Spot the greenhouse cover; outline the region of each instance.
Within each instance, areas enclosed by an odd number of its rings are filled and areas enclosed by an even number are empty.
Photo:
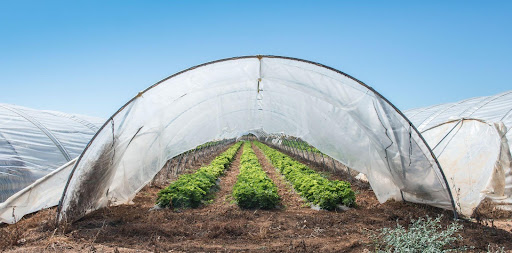
[[[36,110],[14,105],[0,104],[0,202],[4,201],[9,197],[32,183],[38,179],[46,175],[80,155],[86,145],[105,121],[99,118],[69,114],[53,111]]]
[[[468,216],[472,215],[476,208],[487,198],[497,207],[510,210],[512,202],[512,160],[510,150],[512,139],[512,90],[497,95],[467,99],[459,102],[437,105],[405,111],[410,120],[416,125],[440,162],[455,198],[458,211]]]
[[[382,96],[370,87],[350,76],[332,68],[316,63],[298,59],[274,56],[248,56],[225,59],[200,65],[175,74],[141,92],[115,113],[100,130],[78,159],[73,168],[59,207],[60,220],[73,221],[92,211],[105,206],[129,203],[138,191],[148,183],[170,158],[210,140],[238,137],[245,133],[258,131],[270,134],[285,134],[301,138],[328,155],[350,167],[366,174],[377,197],[381,202],[391,199],[423,203],[449,209],[454,209],[454,202],[442,170],[431,150],[417,130],[400,111]]]

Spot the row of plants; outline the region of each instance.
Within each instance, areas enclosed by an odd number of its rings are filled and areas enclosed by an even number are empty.
[[[278,190],[276,186],[263,170],[254,151],[252,150],[250,142],[246,142],[244,146],[240,164],[240,172],[237,178],[237,181],[233,188],[233,197],[237,204],[242,208],[250,209],[254,208],[269,209],[275,208],[280,201],[280,198],[278,194]]]
[[[304,198],[308,201],[318,206],[323,209],[330,210],[334,210],[341,204],[350,207],[355,205],[355,193],[351,188],[350,183],[344,181],[334,180],[328,180],[314,170],[282,153],[259,142],[254,142],[263,152],[273,165],[293,186],[296,191]]]
[[[282,141],[281,143],[285,146],[286,146],[297,149],[306,151],[312,153],[323,154],[322,152],[313,146],[306,142],[302,140],[288,140],[286,141]]]
[[[174,182],[167,187],[158,192],[157,203],[160,207],[179,208],[196,208],[205,200],[206,200],[211,190],[216,184],[217,178],[224,173],[225,170],[234,159],[238,150],[242,144],[242,142],[238,142],[229,148],[224,152],[215,158],[209,165],[202,167],[196,172],[192,174],[183,174]]]
[[[219,144],[223,142],[222,140],[218,141],[210,141],[197,146],[195,149],[199,149],[211,146],[214,146]]]

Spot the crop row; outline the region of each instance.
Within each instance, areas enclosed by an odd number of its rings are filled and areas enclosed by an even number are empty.
[[[167,187],[161,190],[158,194],[157,203],[160,207],[183,208],[194,208],[199,206],[202,201],[206,199],[210,191],[215,184],[218,177],[223,174],[228,165],[232,162],[238,150],[242,144],[242,142],[238,142],[232,146],[227,150],[215,158],[209,165],[202,167],[196,172],[192,174],[184,174],[179,177],[179,179],[172,183]]]
[[[284,140],[280,143],[282,143],[282,145],[290,147],[295,149],[302,150],[313,153],[322,154],[323,156],[323,153],[313,146],[306,142],[301,140]]]
[[[233,188],[233,198],[241,208],[244,208],[248,209],[253,208],[270,209],[276,207],[280,200],[277,187],[262,169],[257,157],[251,147],[250,142],[246,142],[243,149],[243,153],[241,157],[240,172],[237,178],[237,181]]]
[[[340,204],[347,206],[355,206],[355,194],[351,187],[350,183],[337,180],[329,180],[323,177],[315,171],[305,165],[294,160],[288,156],[259,142],[254,142],[270,160],[273,166],[277,168],[293,186],[296,191],[305,199],[323,209],[329,210],[333,210]]]

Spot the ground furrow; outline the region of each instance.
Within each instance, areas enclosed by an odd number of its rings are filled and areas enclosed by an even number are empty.
[[[295,210],[305,208],[304,205],[305,204],[301,197],[296,193],[294,191],[292,187],[275,168],[271,165],[269,160],[265,156],[261,150],[257,146],[251,145],[263,169],[267,174],[271,180],[275,183],[278,188],[278,193],[281,198],[281,204],[288,210]]]
[[[235,205],[230,204],[231,200],[231,194],[233,187],[237,180],[237,176],[239,173],[240,163],[240,159],[243,152],[243,144],[238,151],[235,159],[226,170],[224,175],[220,179],[219,188],[220,188],[218,192],[216,192],[214,202],[206,207],[206,209],[217,210],[230,207]]]

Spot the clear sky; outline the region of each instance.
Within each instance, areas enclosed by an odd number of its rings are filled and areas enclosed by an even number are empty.
[[[44,1],[0,0],[0,103],[9,103],[40,109],[48,109],[107,118],[141,90],[176,72],[205,62],[234,56],[264,54],[289,56],[318,62],[340,70],[370,85],[402,110],[479,96],[490,95],[512,89],[512,1],[403,1],[147,1]]]

